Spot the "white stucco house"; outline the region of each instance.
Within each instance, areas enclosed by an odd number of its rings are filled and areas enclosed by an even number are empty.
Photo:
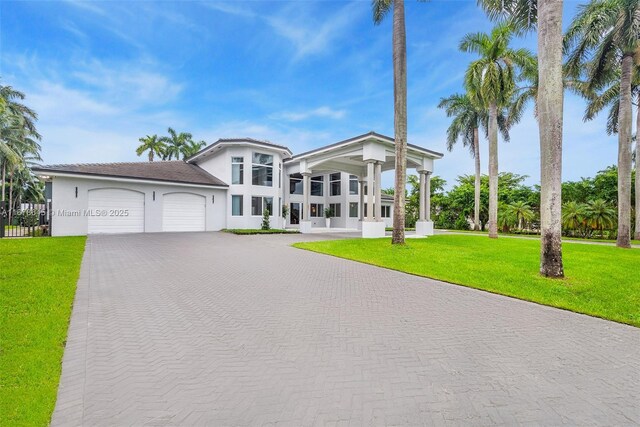
[[[271,214],[272,228],[298,228],[303,234],[318,230],[361,230],[364,237],[384,237],[384,228],[392,224],[393,198],[380,193],[381,173],[395,167],[395,150],[393,138],[371,132],[300,154],[293,154],[287,147],[251,138],[220,139],[189,158],[178,161],[54,165],[33,167],[34,172],[51,185],[51,231],[53,236],[82,235],[96,233],[131,233],[185,231],[214,231],[226,228],[259,228],[266,208]],[[442,154],[414,145],[408,144],[407,168],[418,171],[421,179],[420,217],[416,229],[417,234],[432,235],[433,227],[430,217],[429,182],[434,160],[442,158]],[[334,213],[328,229],[324,215],[326,207]],[[290,207],[286,218],[282,217],[282,205]]]

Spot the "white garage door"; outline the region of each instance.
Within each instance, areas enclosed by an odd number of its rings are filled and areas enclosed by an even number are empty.
[[[205,231],[205,196],[188,193],[170,193],[163,196],[163,231]]]
[[[89,191],[88,200],[88,206],[91,214],[88,219],[88,233],[139,233],[144,232],[144,194],[139,192],[125,189],[119,189],[112,188],[108,189],[95,189]]]

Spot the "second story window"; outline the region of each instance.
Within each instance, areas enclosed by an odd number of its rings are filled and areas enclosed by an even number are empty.
[[[341,195],[341,174],[339,173],[334,173],[330,175],[330,196],[337,196]]]
[[[303,179],[302,175],[298,174],[293,174],[289,176],[289,186],[290,188],[289,193],[292,194],[303,194]]]
[[[253,153],[252,176],[252,184],[258,186],[266,186],[273,187],[273,157],[274,156],[260,153]]]
[[[310,179],[311,190],[310,194],[313,196],[323,196],[324,178],[323,176],[315,176]]]
[[[232,184],[243,184],[244,178],[244,157],[232,157]]]
[[[358,177],[355,175],[350,175],[349,180],[349,194],[352,195],[358,195],[359,191],[358,190],[359,183],[358,182]]]

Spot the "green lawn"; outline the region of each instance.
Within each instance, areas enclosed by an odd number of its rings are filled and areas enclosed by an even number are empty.
[[[47,426],[54,407],[61,368],[61,360],[67,333],[69,319],[85,243],[85,237],[60,238],[0,239],[0,426],[9,425]]]
[[[545,279],[538,275],[540,245],[538,241],[527,239],[505,239],[491,240],[485,237],[468,235],[437,235],[424,239],[407,239],[406,246],[392,246],[389,239],[352,239],[297,243],[296,247],[341,257],[449,282],[587,314],[633,325],[640,326],[640,279],[637,274],[640,263],[640,250],[599,245],[563,244],[563,251],[566,279],[562,280]]]
[[[589,238],[575,237],[563,236],[562,239],[564,241],[583,241],[601,243],[616,243],[616,239],[602,239],[598,237]],[[507,233],[499,232],[500,237],[501,236],[520,237],[525,238],[538,239],[541,237],[537,234],[525,234]],[[477,234],[481,233],[485,235],[488,234],[488,231],[464,230],[455,230],[451,229],[449,230],[442,230],[454,233],[462,233]],[[631,243],[633,245],[640,245],[640,240],[633,240],[632,238]]]

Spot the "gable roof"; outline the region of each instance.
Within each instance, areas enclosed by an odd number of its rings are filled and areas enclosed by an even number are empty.
[[[56,175],[56,173],[64,174],[94,176],[140,180],[147,180],[221,187],[228,187],[227,184],[198,166],[180,160],[178,161],[138,162],[79,164],[46,165],[33,167],[33,171],[41,175],[45,174]]]
[[[193,155],[185,159],[185,162],[191,163],[194,160],[202,155],[210,152],[217,148],[228,144],[241,143],[245,143],[252,144],[282,151],[286,153],[291,157],[292,153],[288,147],[282,145],[274,144],[268,141],[260,140],[248,137],[242,138],[222,138],[202,149]]]
[[[371,131],[367,133],[344,140],[295,155],[289,159],[285,160],[286,161],[294,160],[329,149],[338,147],[343,145],[347,145],[354,142],[359,142],[368,138],[375,138],[386,141],[390,143],[395,144],[394,138]],[[407,147],[411,148],[437,158],[442,158],[444,154],[434,151],[412,144],[407,143]]]

